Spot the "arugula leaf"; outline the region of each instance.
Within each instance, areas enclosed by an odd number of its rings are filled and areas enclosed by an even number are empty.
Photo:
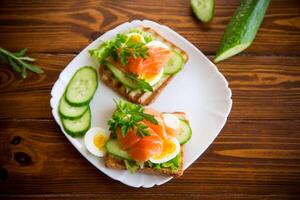
[[[150,123],[158,124],[157,120],[152,115],[144,113],[144,108],[140,105],[136,105],[132,103],[122,100],[121,99],[118,103],[114,100],[116,104],[116,109],[113,114],[112,118],[108,121],[109,129],[112,133],[114,135],[116,135],[117,129],[121,130],[121,135],[126,136],[129,130],[134,130],[137,135],[137,136],[142,137],[150,135],[148,131],[148,127],[146,124],[142,123],[142,120],[148,120],[152,122]]]
[[[131,79],[135,84],[136,88],[143,90],[144,90],[152,92],[153,90],[152,86],[147,82],[145,80],[141,79],[138,78],[133,75],[129,74],[125,73],[127,74],[125,74],[127,78]]]
[[[114,38],[106,42],[103,42],[98,48],[93,50],[89,50],[90,55],[95,58],[102,64],[111,56],[115,61],[120,60],[121,64],[124,65],[128,64],[128,60],[130,57],[135,58],[135,59],[139,57],[142,58],[146,58],[148,54],[148,50],[147,46],[143,43],[142,42],[134,43],[127,43],[129,40],[128,36],[123,34],[116,34],[118,35]]]
[[[127,43],[121,48],[120,48],[119,52],[121,64],[124,65],[128,64],[128,59],[131,57],[135,59],[140,58],[141,58],[145,59],[148,55],[148,48],[144,43],[140,42],[136,43],[134,43],[128,44]]]
[[[25,70],[29,70],[31,71],[39,74],[43,73],[43,70],[38,67],[28,63],[29,62],[33,62],[36,60],[35,59],[30,57],[24,56],[27,51],[27,49],[22,49],[21,51],[13,53],[4,49],[0,47],[0,60],[5,63],[10,65],[14,71],[18,72],[23,78],[26,78],[27,76],[27,71]]]

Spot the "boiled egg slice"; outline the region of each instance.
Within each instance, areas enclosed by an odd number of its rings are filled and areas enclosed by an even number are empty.
[[[164,122],[165,128],[166,131],[169,136],[176,137],[178,134],[180,126],[180,121],[178,117],[176,115],[172,114],[166,114],[168,113],[162,115],[162,117]]]
[[[174,158],[180,153],[180,145],[177,139],[175,138],[169,138],[171,139],[167,139],[163,140],[163,143],[162,150],[160,154],[154,155],[149,159],[152,163],[163,163],[173,159]]]
[[[110,135],[108,131],[102,128],[96,127],[89,129],[85,135],[84,140],[85,145],[89,152],[94,155],[98,157],[103,157],[105,154],[106,153],[105,146],[106,143],[109,138],[109,134]]]
[[[142,74],[140,78],[145,80],[147,82],[152,86],[153,86],[159,82],[163,75],[164,70],[162,67],[160,71],[158,74],[152,75]],[[156,40],[154,40],[146,44],[147,47],[155,47],[159,48],[157,47],[168,49],[170,48],[165,44],[160,41]]]
[[[154,40],[146,44],[147,47],[157,47],[158,49],[158,47],[166,49],[169,49],[169,47],[165,44],[158,40]]]
[[[135,32],[127,34],[128,38],[127,44],[130,43],[138,43],[140,42],[145,43],[144,37],[140,34],[138,33],[133,33]]]
[[[164,72],[164,68],[161,68],[160,72],[158,74],[152,75],[143,74],[139,77],[149,83],[152,87],[153,86],[159,82],[162,77]]]
[[[163,114],[163,120],[164,122],[166,127],[173,129],[178,129],[180,125],[180,121],[178,117],[177,116],[173,114],[172,114],[167,113]]]

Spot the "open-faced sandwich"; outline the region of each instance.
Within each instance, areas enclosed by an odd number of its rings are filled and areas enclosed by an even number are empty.
[[[138,28],[131,29],[103,43],[96,49],[89,51],[91,56],[97,59],[100,64],[100,77],[106,84],[131,101],[138,104],[147,105],[154,101],[175,74],[181,70],[188,58],[186,53],[149,27],[136,27]]]
[[[184,144],[191,138],[192,132],[188,121],[185,114],[181,112],[167,113],[162,113],[152,109],[144,108],[140,105],[136,105],[125,101],[119,101],[113,114],[111,119],[108,122],[111,131],[110,136],[105,145],[106,150],[105,163],[106,167],[117,169],[126,169],[132,172],[140,171],[146,173],[165,175],[178,176],[182,175],[183,171],[183,162]]]

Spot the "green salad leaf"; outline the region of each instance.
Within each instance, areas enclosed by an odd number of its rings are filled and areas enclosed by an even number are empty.
[[[117,60],[118,58],[118,49],[126,42],[127,38],[127,36],[125,35],[119,34],[118,33],[116,37],[112,39],[102,43],[97,49],[89,50],[90,55],[95,58],[102,64],[111,56],[112,56],[114,60]]]
[[[158,163],[153,163],[150,161],[148,161],[149,168],[150,167],[154,169],[159,170],[163,168],[171,168],[172,171],[176,171],[180,167],[181,161],[181,154],[179,153],[176,157],[169,161],[162,163],[156,164]]]
[[[176,157],[169,161],[162,163],[157,164],[155,163],[150,162],[152,161],[147,161],[148,166],[156,170],[160,170],[163,168],[169,168],[173,171],[177,171],[179,169],[181,162],[181,154],[179,153]],[[142,168],[143,165],[140,164],[135,161],[132,161],[124,160],[125,165],[127,170],[131,173],[133,173],[137,171],[138,169]]]
[[[132,161],[124,160],[125,165],[127,170],[131,173],[135,173],[140,167],[135,161]]]
[[[128,43],[129,39],[128,35],[122,34],[116,34],[118,35],[114,38],[106,42],[103,42],[97,49],[89,50],[90,55],[95,58],[102,64],[110,57],[111,57],[116,61],[120,61],[122,65],[124,65],[128,64],[128,61],[130,57],[135,58],[146,58],[148,55],[148,48],[145,43],[141,42],[132,43]]]

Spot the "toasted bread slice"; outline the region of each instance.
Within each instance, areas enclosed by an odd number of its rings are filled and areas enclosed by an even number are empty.
[[[179,166],[178,170],[174,171],[169,168],[163,168],[159,170],[157,170],[148,166],[144,166],[144,168],[138,170],[138,172],[150,174],[161,175],[178,177],[182,175],[184,170],[183,171],[184,155],[184,147],[182,144],[180,150],[181,155],[181,159],[180,168]],[[109,154],[107,154],[104,159],[106,167],[114,169],[121,169],[126,170],[126,166],[125,165],[124,160]],[[188,124],[189,122],[186,117],[185,113],[181,112],[174,112],[171,114],[175,114],[179,117],[187,121]]]
[[[137,103],[143,105],[148,105],[154,101],[168,84],[174,76],[176,74],[164,76],[153,88],[153,92],[145,92],[133,90],[123,85],[119,80],[115,78],[110,70],[108,70],[106,66],[102,65],[101,65],[99,70],[100,78],[104,83],[123,96],[129,100],[134,103]],[[166,39],[154,30],[152,28],[142,26],[137,28],[139,29],[146,32],[150,34],[156,39],[162,41],[162,42],[178,52],[182,55],[186,63],[188,59],[188,56],[185,51],[184,51]]]
[[[138,172],[150,174],[162,175],[166,175],[178,177],[182,175],[183,173],[183,161],[184,149],[182,145],[181,148],[181,161],[180,166],[177,171],[173,171],[169,168],[163,168],[159,170],[157,170],[148,166],[144,166],[144,168],[139,169]],[[105,163],[106,167],[116,169],[121,169],[126,170],[126,167],[123,160],[112,155],[108,154],[109,155],[105,156]]]

